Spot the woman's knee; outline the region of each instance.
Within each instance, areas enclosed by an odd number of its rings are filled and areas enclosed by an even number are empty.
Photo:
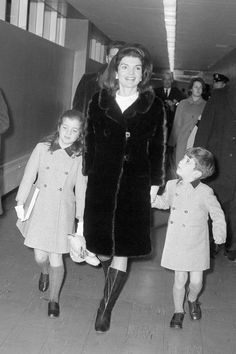
[[[103,255],[97,255],[97,257],[100,261],[104,262],[112,258],[112,257],[107,256]]]

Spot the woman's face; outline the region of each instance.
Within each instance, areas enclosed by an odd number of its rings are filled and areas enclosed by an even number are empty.
[[[197,97],[201,97],[203,89],[202,87],[202,83],[198,81],[196,81],[193,83],[192,90],[192,96]]]
[[[78,138],[80,134],[82,125],[78,119],[67,118],[65,117],[62,122],[61,126],[59,128],[59,136],[58,141],[61,147],[62,148],[66,148],[72,145]]]
[[[137,86],[142,79],[142,64],[140,59],[136,57],[128,56],[122,58],[121,62],[119,64],[116,78],[118,79],[120,88],[137,88]]]

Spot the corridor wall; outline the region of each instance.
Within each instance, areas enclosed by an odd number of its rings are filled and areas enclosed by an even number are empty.
[[[72,82],[74,62],[74,51],[70,49],[60,46],[26,31],[0,20],[0,46],[1,50],[0,71],[0,86],[3,91],[8,104],[10,115],[10,129],[3,135],[2,149],[0,159],[0,172],[3,183],[2,192],[4,194],[15,188],[19,184],[25,164],[32,149],[41,138],[54,130],[57,119],[63,110],[70,108],[71,104],[71,98]]]

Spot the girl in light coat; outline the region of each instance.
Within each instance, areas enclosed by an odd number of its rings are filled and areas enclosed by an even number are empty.
[[[175,280],[173,288],[173,293],[175,308],[175,312],[170,323],[170,327],[175,328],[182,328],[182,324],[184,316],[185,285],[190,273],[190,280],[188,294],[188,300],[190,316],[191,320],[199,320],[201,317],[201,310],[197,299],[202,287],[203,271],[210,267],[209,235],[208,232],[208,219],[209,213],[212,220],[214,241],[218,244],[224,243],[226,238],[226,225],[223,211],[211,188],[199,181],[213,174],[214,170],[214,162],[213,155],[208,151],[202,148],[197,147],[188,149],[184,157],[179,163],[177,170],[177,175],[181,178],[167,182],[165,191],[162,196],[158,195],[152,205],[152,207],[164,209],[171,208],[164,248],[161,261],[161,266],[175,271]]]
[[[16,198],[17,204],[16,208],[18,219],[17,225],[22,234],[25,238],[24,244],[34,249],[35,259],[41,269],[41,273],[39,281],[39,290],[44,292],[50,286],[50,292],[48,308],[48,315],[51,317],[59,317],[59,294],[64,276],[63,254],[70,252],[69,241],[67,235],[74,232],[75,226],[75,218],[82,222],[83,214],[86,184],[86,179],[82,174],[82,152],[83,118],[77,110],[68,110],[59,118],[57,131],[52,135],[46,138],[44,142],[37,144],[31,155],[26,167]],[[30,217],[27,221],[23,221],[24,217],[24,205],[34,182],[39,189],[39,193]]]

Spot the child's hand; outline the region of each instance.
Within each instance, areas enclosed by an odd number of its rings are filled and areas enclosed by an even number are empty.
[[[159,186],[151,186],[150,195],[151,202],[152,204],[155,200],[159,189]]]
[[[222,244],[226,242],[226,241],[225,237],[219,236],[215,236],[214,239],[215,243],[218,244]]]
[[[19,205],[15,206],[16,213],[18,218],[20,221],[24,221],[24,215],[25,213],[23,204],[21,205]]]

